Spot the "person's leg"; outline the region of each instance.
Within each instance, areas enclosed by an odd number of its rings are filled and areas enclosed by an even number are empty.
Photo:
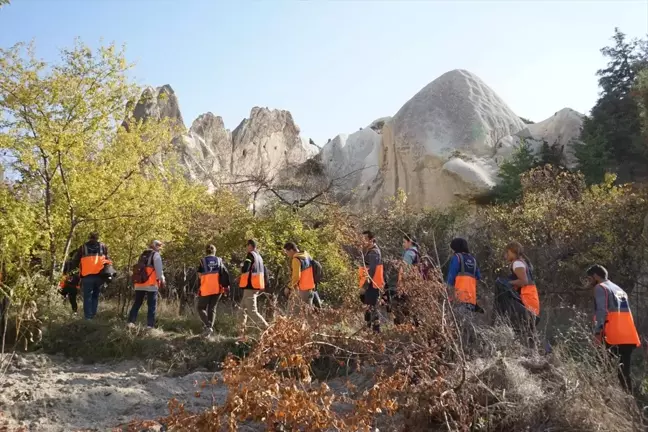
[[[632,353],[635,347],[634,345],[618,345],[619,367],[619,377],[621,384],[627,391],[632,392],[631,367],[631,359]]]
[[[256,291],[252,292],[252,297],[250,307],[250,311],[248,311],[250,316],[257,325],[265,327],[268,327],[268,323],[265,320],[263,316],[259,313],[258,304],[258,300],[260,293]]]
[[[313,304],[315,308],[320,309],[322,308],[322,302],[317,289],[313,291]]]
[[[158,291],[147,292],[147,302],[148,306],[147,323],[148,328],[154,328],[155,324],[156,310],[157,305]]]
[[[380,290],[373,288],[369,288],[366,293],[365,297],[369,307],[369,324],[374,332],[380,332],[380,315],[378,309],[380,298]],[[366,314],[365,317],[366,320]]]
[[[90,278],[86,277],[81,280],[81,285],[83,292],[83,297],[84,319],[92,319],[92,298],[93,286],[92,282]]]
[[[209,296],[198,296],[197,306],[198,314],[205,328],[209,327],[208,318],[208,312]]]
[[[207,320],[208,328],[213,331],[214,326],[216,317],[216,309],[221,296],[220,294],[215,294],[211,296],[209,301],[208,306]]]
[[[101,277],[97,276],[93,276],[92,300],[92,317],[94,318],[97,314],[99,298],[104,281]]]
[[[68,294],[67,295],[73,312],[76,314],[78,310],[77,299],[77,292],[76,288],[72,288],[68,290]]]
[[[145,291],[135,290],[135,298],[134,303],[130,311],[129,316],[129,322],[134,323],[136,322],[140,307],[142,306],[146,293]]]

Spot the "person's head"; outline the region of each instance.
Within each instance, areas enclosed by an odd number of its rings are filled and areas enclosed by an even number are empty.
[[[362,233],[363,235],[363,243],[365,247],[371,247],[375,242],[375,237],[372,231],[368,230],[367,230]]]
[[[606,281],[608,278],[608,271],[602,265],[596,264],[588,268],[586,272],[588,282],[593,285]]]
[[[522,246],[520,243],[513,241],[515,242],[511,242],[506,246],[505,255],[506,261],[513,262],[519,259],[524,259],[524,251]]]
[[[462,238],[455,238],[451,241],[450,246],[451,250],[455,253],[465,253],[469,254],[470,253],[467,240],[466,240]]]
[[[216,247],[215,246],[210,244],[211,245],[207,245],[205,250],[208,255],[215,255],[216,251]]]
[[[295,254],[299,252],[299,250],[295,243],[291,242],[286,242],[283,248],[284,252],[288,257],[292,258]]]
[[[92,241],[98,241],[99,239],[99,233],[95,231],[90,233],[88,239]]]
[[[250,239],[247,241],[247,245],[246,247],[248,252],[251,252],[256,250],[257,246],[256,240]]]
[[[405,234],[403,237],[403,241],[402,245],[405,250],[418,246],[416,239],[413,236]]]
[[[163,243],[161,241],[157,240],[153,240],[150,245],[150,248],[155,251],[158,252],[160,252],[163,247]]]

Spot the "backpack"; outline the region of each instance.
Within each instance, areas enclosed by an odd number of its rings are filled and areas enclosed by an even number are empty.
[[[313,259],[312,258],[311,263],[313,271],[313,277],[315,284],[319,284],[321,281],[323,277],[323,269],[321,263]]]
[[[132,277],[133,283],[137,284],[141,284],[146,283],[151,273],[146,268],[151,265],[153,254],[154,252],[151,250],[147,250],[141,254],[137,262],[132,269]]]

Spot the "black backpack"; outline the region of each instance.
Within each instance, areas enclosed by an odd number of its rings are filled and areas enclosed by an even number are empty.
[[[319,284],[321,281],[323,277],[323,269],[321,263],[316,260],[312,259],[311,262],[312,267],[313,271],[313,277],[315,284]]]
[[[140,284],[146,283],[151,273],[147,270],[147,266],[150,266],[152,263],[152,254],[155,252],[151,250],[147,250],[141,254],[139,258],[137,263],[133,266],[132,271],[132,277],[133,283]]]

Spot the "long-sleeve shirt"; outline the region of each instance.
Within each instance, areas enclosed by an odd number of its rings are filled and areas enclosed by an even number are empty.
[[[241,274],[248,273],[255,260],[253,254],[248,252],[242,266],[241,270]],[[270,284],[268,271],[265,265],[263,266],[264,280],[264,284],[267,290]],[[240,287],[243,288],[245,287]]]
[[[371,248],[366,251],[364,257],[364,263],[368,273],[369,278],[367,278],[367,282],[371,281],[375,281],[377,267],[382,264],[382,257],[380,249],[375,243]]]
[[[594,289],[595,307],[595,326],[594,333],[599,335],[602,331],[607,317],[607,294],[605,288],[600,285],[596,285]]]
[[[299,284],[301,277],[301,273],[302,261],[300,260],[307,259],[311,259],[310,255],[306,252],[297,252],[293,257],[291,261],[291,285],[290,283],[291,288],[297,288]]]
[[[405,263],[411,265],[417,263],[418,259],[418,255],[416,251],[414,249],[416,248],[411,248],[413,249],[408,249],[404,251],[403,256],[402,258]]]
[[[458,256],[455,254],[450,261],[447,280],[447,284],[453,288],[455,284],[456,278],[461,270],[461,268]],[[476,259],[475,262],[475,269],[474,274],[476,279],[479,280],[481,279],[479,268],[476,264]],[[468,266],[468,262],[464,259],[465,265],[465,270],[472,273],[473,269]]]
[[[108,260],[109,258],[108,249],[106,245],[100,242],[94,240],[90,240],[79,248],[70,262],[68,269],[70,271],[79,268],[83,252],[84,247],[87,248],[90,253],[96,253],[99,255],[104,255]]]

